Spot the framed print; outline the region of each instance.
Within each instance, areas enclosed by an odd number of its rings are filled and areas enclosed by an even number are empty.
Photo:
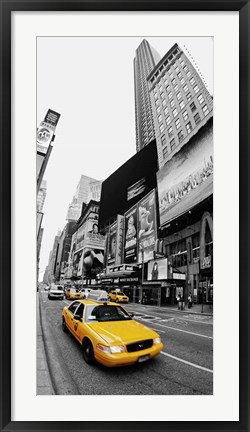
[[[74,2],[1,1],[2,62],[1,229],[1,430],[221,430],[248,430],[248,291],[248,151],[248,118],[249,54],[247,38],[249,27],[249,2],[166,2]]]

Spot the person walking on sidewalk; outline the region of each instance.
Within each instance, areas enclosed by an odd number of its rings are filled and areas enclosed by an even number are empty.
[[[188,300],[188,308],[191,308],[192,306],[192,298],[191,293],[189,293]]]
[[[182,309],[181,308],[181,298],[180,293],[178,293],[176,298],[178,305],[178,310]]]
[[[181,297],[180,303],[181,301],[181,310],[185,310],[185,302],[183,294]]]

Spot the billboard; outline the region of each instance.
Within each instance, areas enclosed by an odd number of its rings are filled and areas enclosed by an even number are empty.
[[[125,229],[124,252],[124,263],[132,263],[137,262],[137,206],[135,206],[127,212],[124,216]]]
[[[86,277],[94,277],[103,270],[104,256],[104,250],[85,248],[83,254],[82,266],[83,272]]]
[[[187,144],[183,146],[181,150],[173,156],[171,160],[167,162],[157,174],[160,220],[160,224],[163,225],[169,222],[175,218],[186,212],[213,193],[213,125],[211,119],[206,125],[201,128],[198,132]]]
[[[138,262],[145,262],[150,260],[154,258],[154,248],[157,237],[156,209],[155,191],[152,191],[142,200],[138,203]]]
[[[124,216],[120,215],[117,215],[117,227],[116,244],[115,263],[116,264],[120,264],[122,263],[123,247],[123,226]]]
[[[110,226],[109,234],[108,249],[108,264],[114,264],[115,262],[116,248],[116,244],[117,226],[117,222],[116,222]]]
[[[100,202],[99,221],[100,227],[104,224],[109,224],[118,213],[122,215],[126,212],[138,202],[138,195],[140,199],[148,194],[151,190],[156,188],[157,184],[156,177],[156,173],[158,169],[158,158],[157,153],[156,142],[155,139],[128,160],[105,180],[102,184],[101,198]]]
[[[55,132],[56,126],[60,117],[60,114],[50,109],[49,109],[45,117],[44,121],[41,122],[40,125],[37,130],[37,151],[45,155],[51,142]]]
[[[60,117],[60,114],[50,109],[49,109],[45,117],[44,122],[48,123],[55,127],[56,127]]]
[[[83,248],[84,242],[85,233],[86,227],[86,223],[83,223],[79,228],[77,231],[76,245],[76,250]]]
[[[154,260],[156,261],[150,261],[148,264],[147,276],[147,280],[160,280],[167,279],[168,277],[168,273],[167,258],[163,258],[165,259]]]
[[[144,192],[144,191],[146,187],[146,180],[144,176],[143,178],[138,181],[129,187],[128,186],[127,193],[127,200],[129,200],[139,195]]]
[[[103,249],[104,251],[105,240],[105,236],[98,233],[93,232],[89,232],[87,233],[86,234],[86,238],[84,244],[86,246],[88,246],[94,249]]]
[[[73,276],[81,276],[82,272],[82,261],[83,249],[80,250],[74,254],[73,263]]]
[[[39,128],[38,126],[37,135],[37,151],[43,154],[46,154],[50,143],[53,137],[55,129],[55,127],[47,123],[43,122],[41,122]]]

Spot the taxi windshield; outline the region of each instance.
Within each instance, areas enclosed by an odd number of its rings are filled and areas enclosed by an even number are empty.
[[[86,322],[92,322],[96,321],[100,322],[117,321],[130,320],[131,318],[130,316],[124,309],[119,306],[99,305],[98,306],[94,305],[89,305],[86,310],[85,319]]]
[[[124,296],[126,295],[122,292],[118,292],[117,295]]]
[[[78,293],[80,291],[77,289],[70,289],[70,292],[74,293]]]

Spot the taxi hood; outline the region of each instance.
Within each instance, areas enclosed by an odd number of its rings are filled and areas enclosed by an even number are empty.
[[[126,321],[122,320],[122,321],[96,322],[88,323],[89,327],[95,331],[102,338],[109,344],[125,344],[133,342],[140,340],[148,339],[152,339],[158,337],[157,333],[144,325],[139,323],[132,319],[133,320]]]

